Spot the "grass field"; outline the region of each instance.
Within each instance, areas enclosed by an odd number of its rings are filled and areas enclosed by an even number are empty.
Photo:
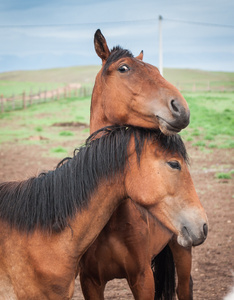
[[[191,113],[191,121],[189,127],[181,132],[181,135],[188,141],[192,141],[194,146],[198,146],[202,148],[234,148],[234,142],[233,138],[234,134],[234,93],[212,93],[208,92],[206,93],[185,93],[184,95],[189,104],[190,109]]]
[[[78,66],[80,67],[61,68],[55,69],[28,71],[19,71],[0,73],[0,95],[4,95],[4,97],[10,97],[13,95],[21,94],[24,90],[27,94],[32,91],[36,93],[40,90],[49,90],[57,87],[66,85],[69,83],[79,83],[83,85],[93,85],[97,73],[100,69],[100,66]],[[164,77],[169,81],[179,88],[183,90],[206,90],[209,88],[212,90],[223,90],[234,91],[234,72],[212,72],[199,70],[181,69],[174,69],[164,68]]]
[[[89,114],[90,98],[82,98],[80,99],[72,98],[70,99],[60,99],[59,102],[49,102],[27,108],[29,109],[16,111],[0,114],[0,125],[1,131],[0,138],[0,142],[9,141],[13,139],[26,139],[27,137],[35,135],[40,133],[40,134],[49,139],[56,140],[57,136],[54,136],[52,125],[56,123],[65,122],[79,122],[89,124]]]
[[[69,130],[62,130],[58,132],[52,125],[61,122],[79,122],[89,124],[89,119],[90,97],[78,99],[74,98],[68,99],[61,99],[57,102],[43,103],[39,105],[27,108],[29,109],[0,114],[0,126],[1,130],[0,137],[0,143],[11,141],[27,143],[45,143],[44,140],[38,141],[30,140],[29,137],[37,135],[41,135],[45,138],[55,142],[59,146],[61,139],[72,139],[73,133]],[[234,122],[234,93],[223,92],[215,93],[207,92],[205,93],[185,93],[184,95],[189,105],[191,112],[191,121],[189,127],[181,132],[182,137],[187,141],[191,141],[193,146],[212,151],[212,148],[234,148],[233,134]],[[88,136],[88,128],[84,130]]]
[[[0,95],[2,95],[7,98],[10,97],[22,94],[24,92],[28,94],[35,94],[39,91],[49,90],[53,90],[59,87],[61,87],[64,85],[57,83],[35,82],[24,82],[16,81],[4,80],[0,80]]]
[[[80,98],[63,99],[31,106],[25,110],[21,110],[0,114],[0,143],[15,141],[17,143],[42,143],[46,144],[48,140],[53,141],[56,146],[55,153],[63,152],[63,149],[59,148],[61,140],[76,139],[76,135],[71,130],[62,128],[59,131],[53,124],[61,122],[79,122],[89,124],[89,119],[90,97]],[[234,92],[230,91],[224,92],[211,91],[203,92],[191,92],[181,91],[188,102],[191,112],[191,121],[189,127],[182,131],[181,134],[186,141],[190,141],[192,145],[206,151],[212,151],[213,148],[234,148],[233,134],[234,122]],[[75,67],[59,69],[32,71],[20,71],[16,72],[0,73],[0,94],[10,95],[20,93],[22,90],[29,91],[46,88],[49,90],[65,84],[77,82],[87,85],[92,86],[96,75],[101,66],[90,66],[86,67]],[[197,86],[215,83],[234,88],[234,73],[222,72],[209,72],[197,70],[164,69],[164,77],[174,84],[188,84],[194,81]],[[43,136],[41,140],[30,138],[38,135]],[[88,136],[88,128],[82,129]]]

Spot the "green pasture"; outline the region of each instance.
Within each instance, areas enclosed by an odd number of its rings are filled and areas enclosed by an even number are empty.
[[[62,99],[52,102],[44,103],[30,107],[26,109],[0,114],[0,143],[13,141],[24,142],[27,137],[40,134],[48,139],[57,141],[73,137],[73,133],[62,128],[60,132],[54,134],[52,125],[56,123],[61,123],[77,122],[89,124],[89,120],[90,98],[73,98],[67,99]],[[225,92],[213,93],[209,92],[197,93],[183,93],[189,105],[191,113],[191,118],[190,125],[180,133],[185,140],[191,142],[193,146],[209,149],[216,148],[234,148],[233,134],[234,122],[234,93]]]
[[[172,69],[164,69],[164,77],[174,84],[185,85],[195,82],[196,86],[203,85],[205,90],[206,85],[212,86],[214,84],[230,87],[226,92],[216,91],[209,91],[203,92],[193,91],[187,92],[186,89],[182,92],[189,105],[191,113],[191,121],[189,126],[180,133],[184,140],[204,151],[213,151],[214,148],[234,148],[233,134],[234,124],[234,91],[234,73],[222,72],[210,72],[198,70]],[[80,135],[84,140],[88,135],[88,127],[72,127],[55,126],[56,123],[82,123],[89,124],[90,97],[79,98],[74,96],[67,99],[61,99],[52,101],[31,106],[24,110],[18,110],[4,113],[0,113],[0,143],[10,142],[13,143],[40,144],[50,148],[50,153],[63,156],[69,143],[75,147],[81,142]],[[0,73],[0,93],[9,96],[20,94],[22,91],[29,92],[39,89],[45,89],[49,90],[70,83],[80,83],[87,86],[93,86],[95,77],[101,66],[84,66],[58,69],[31,71],[23,71]]]
[[[100,69],[100,66],[79,66],[75,67],[61,68],[40,70],[22,71],[16,71],[0,73],[0,96],[2,95],[6,98],[14,96],[20,95],[24,92],[27,94],[36,94],[40,91],[51,90],[57,89],[58,87],[62,87],[70,83],[79,83],[88,87],[93,86],[95,79],[96,75]]]
[[[208,92],[204,93],[183,93],[189,105],[191,113],[191,118],[189,126],[181,132],[182,137],[187,141],[191,141],[193,146],[210,149],[215,148],[234,148],[234,138],[233,140],[234,132],[234,92],[218,92],[214,93]]]
[[[65,68],[48,69],[44,70],[21,71],[17,71],[0,73],[0,94],[4,95],[4,97],[10,97],[13,95],[17,95],[21,94],[25,91],[27,93],[31,92],[36,93],[40,90],[49,90],[54,89],[60,86],[64,86],[70,83],[79,83],[83,85],[93,85],[96,75],[101,67],[101,61],[99,66],[80,66]],[[215,72],[198,70],[184,69],[178,69],[164,68],[164,77],[173,84],[182,90],[187,91],[185,90],[196,91],[201,89],[204,90],[217,90],[224,91],[222,90],[234,91],[234,72]]]
[[[7,98],[8,97],[17,96],[15,95],[20,95],[24,92],[28,94],[31,93],[31,94],[35,94],[39,92],[39,91],[52,90],[56,89],[64,85],[57,83],[36,82],[24,82],[16,81],[0,80],[0,95],[2,95]]]
[[[184,82],[194,80],[195,82],[206,81],[215,81],[230,82],[234,83],[234,72],[230,72],[208,71],[196,69],[179,69],[165,68],[164,71],[164,77],[171,82],[176,82],[176,80]]]
[[[27,108],[28,109],[8,112],[9,113],[0,114],[0,145],[4,142],[18,144],[37,144],[41,145],[45,148],[49,148],[46,155],[58,156],[63,157],[67,155],[71,155],[73,149],[79,146],[82,141],[88,136],[88,126],[82,125],[83,124],[89,124],[90,97],[77,99],[78,98],[61,99],[57,101],[38,104]],[[81,124],[76,131],[76,127],[72,126],[73,131],[70,130],[69,123],[76,124]]]

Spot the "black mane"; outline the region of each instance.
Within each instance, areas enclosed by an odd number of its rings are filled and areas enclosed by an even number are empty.
[[[187,156],[185,147],[179,135],[168,137],[164,135],[158,130],[151,130],[129,126],[109,126],[97,131],[88,138],[85,145],[79,148],[73,158],[68,160],[53,171],[41,174],[37,177],[33,177],[21,182],[8,182],[0,184],[0,218],[19,230],[28,232],[32,232],[37,228],[42,230],[57,231],[63,230],[68,224],[68,219],[73,217],[77,212],[88,205],[91,196],[101,179],[105,178],[111,180],[123,173],[126,165],[128,154],[128,145],[131,137],[135,138],[135,148],[139,161],[144,144],[146,140],[152,140],[158,143],[160,147],[167,151],[177,153],[187,161]]]
[[[103,69],[103,73],[107,71],[107,70],[111,64],[117,61],[121,58],[126,57],[133,57],[133,55],[129,50],[121,48],[120,46],[116,46],[115,48],[114,46],[105,64]]]

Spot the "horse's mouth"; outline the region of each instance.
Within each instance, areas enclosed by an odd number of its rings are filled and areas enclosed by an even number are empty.
[[[201,236],[200,238],[195,236],[192,232],[192,231],[188,229],[188,228],[184,226],[181,231],[181,232],[177,237],[177,242],[182,246],[186,248],[194,246],[198,246],[204,242],[206,238],[207,237]]]
[[[181,131],[181,128],[179,128],[171,124],[161,117],[157,115],[156,116],[157,120],[158,118],[159,123],[159,127],[162,132],[166,135],[169,135],[177,133]]]

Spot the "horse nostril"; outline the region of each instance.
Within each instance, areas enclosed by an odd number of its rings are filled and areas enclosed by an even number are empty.
[[[172,108],[174,112],[178,113],[179,112],[178,105],[176,102],[177,101],[173,99],[172,101],[171,99],[171,108]]]
[[[206,223],[203,225],[203,232],[206,239],[208,232],[208,227]]]
[[[180,130],[184,128],[189,124],[189,120],[190,114],[189,110],[184,107],[181,102],[179,98],[178,99],[174,99],[168,98],[171,99],[168,103],[168,107],[171,114],[172,120],[169,124],[176,128],[177,128]]]

